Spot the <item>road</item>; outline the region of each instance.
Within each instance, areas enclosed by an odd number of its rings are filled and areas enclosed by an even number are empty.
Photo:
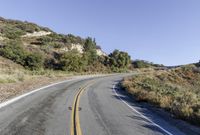
[[[47,87],[18,99],[16,101],[0,107],[0,135],[173,135],[185,135],[185,134],[162,118],[147,109],[136,105],[130,102],[129,97],[119,90],[115,89],[115,85],[126,75],[119,74],[117,75],[95,77],[91,77],[76,79]]]

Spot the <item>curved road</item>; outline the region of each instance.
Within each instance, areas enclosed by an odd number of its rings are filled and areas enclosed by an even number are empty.
[[[96,77],[91,77],[79,78],[53,85],[42,89],[18,99],[14,102],[7,105],[0,105],[0,135],[173,135],[185,135],[185,134],[166,121],[149,110],[132,103],[128,96],[114,87],[126,74],[119,74],[115,75]]]

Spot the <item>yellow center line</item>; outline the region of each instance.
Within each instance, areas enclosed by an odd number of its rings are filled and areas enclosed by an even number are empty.
[[[79,88],[79,90],[75,96],[75,97],[72,108],[71,121],[71,125],[70,132],[71,134],[69,135],[82,135],[82,132],[80,124],[80,121],[79,110],[80,112],[79,108],[80,102],[80,98],[83,93],[86,89],[87,88],[92,84],[95,82],[93,81],[90,82],[83,87]]]
[[[76,127],[77,135],[82,135],[81,127],[80,126],[80,122],[79,111],[80,97],[84,91],[84,88],[80,93],[79,97],[78,95],[77,103],[76,112],[77,112],[76,119]]]
[[[75,113],[74,111],[75,109],[76,98],[75,99],[73,103],[72,109],[71,120],[71,126],[70,131],[71,135],[74,135],[74,128],[75,130],[74,123],[74,119],[75,115],[74,117]],[[77,96],[79,92],[74,96],[76,97],[77,97]]]

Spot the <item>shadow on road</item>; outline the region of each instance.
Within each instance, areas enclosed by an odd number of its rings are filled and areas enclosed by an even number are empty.
[[[128,116],[126,116],[134,120],[142,121],[144,124],[140,125],[142,126],[145,128],[146,128],[158,133],[159,134],[168,135],[167,133],[162,130],[162,129],[155,125],[156,124],[157,124],[161,127],[170,132],[174,132],[171,128],[170,130],[169,123],[165,120],[167,119],[171,116],[167,114],[165,117],[165,119],[163,119],[163,115],[165,114],[158,115],[160,114],[155,113],[154,109],[158,109],[157,111],[161,109],[153,107],[147,103],[141,102],[137,102],[132,95],[128,93],[124,90],[119,88],[116,88],[116,91],[118,95],[116,95],[114,91],[113,91],[114,95],[113,93],[112,97],[117,99],[119,100],[122,100],[129,104],[131,106],[139,112],[134,111],[134,115]],[[149,119],[144,118],[142,115],[146,116]],[[113,87],[112,89],[113,90]]]

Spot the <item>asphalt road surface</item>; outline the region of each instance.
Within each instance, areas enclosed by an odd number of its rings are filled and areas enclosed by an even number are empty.
[[[36,92],[27,95],[7,105],[0,106],[0,135],[186,135],[166,120],[143,107],[140,107],[131,102],[128,96],[116,88],[115,86],[126,74],[119,74],[117,75],[94,77],[90,77],[80,78],[47,87]]]

